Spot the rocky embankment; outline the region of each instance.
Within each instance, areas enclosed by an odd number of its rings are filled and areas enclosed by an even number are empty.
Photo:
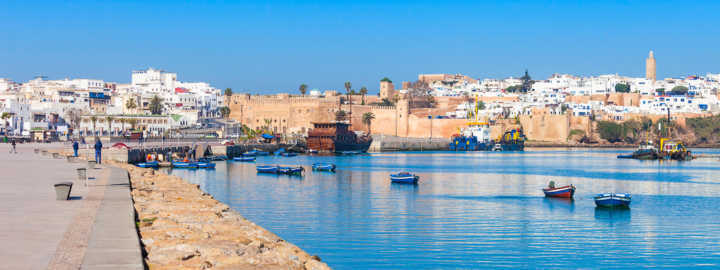
[[[199,186],[189,183],[178,177],[165,175],[150,169],[144,169],[125,164],[114,164],[128,170],[131,177],[134,206],[138,216],[138,227],[146,254],[146,262],[150,270],[171,269],[330,269],[319,257],[310,255],[294,245],[285,241],[274,234],[247,220],[226,205],[217,201],[210,195],[200,190]]]

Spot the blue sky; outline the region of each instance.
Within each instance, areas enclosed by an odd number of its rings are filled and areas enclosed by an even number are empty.
[[[351,81],[355,89],[364,86],[377,93],[379,80],[386,76],[397,82],[417,79],[418,73],[462,73],[478,78],[520,76],[526,67],[534,78],[545,78],[554,72],[587,75],[615,73],[632,76],[644,76],[644,60],[649,50],[654,50],[658,64],[658,77],[677,76],[720,72],[720,20],[717,14],[720,3],[708,1],[501,1],[230,1],[223,2],[139,1],[75,1],[68,3],[57,1],[3,1],[0,5],[0,76],[23,82],[39,74],[54,79],[82,77],[129,83],[131,70],[153,67],[179,73],[179,79],[185,81],[207,81],[220,88],[231,87],[237,92],[263,93],[296,91],[301,82],[320,89],[342,89],[344,81]]]

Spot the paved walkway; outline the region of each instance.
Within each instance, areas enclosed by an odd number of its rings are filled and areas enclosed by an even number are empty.
[[[94,178],[88,187],[77,181],[76,168],[85,167],[87,163],[69,163],[64,159],[57,159],[33,153],[34,147],[51,148],[59,148],[61,144],[17,144],[18,154],[8,154],[10,144],[0,144],[0,201],[4,202],[0,210],[0,269],[143,269],[139,243],[135,231],[131,200],[129,194],[127,174],[124,170],[113,168],[103,168],[89,171],[88,176]],[[56,201],[53,184],[65,181],[75,181],[71,194],[71,201]],[[108,233],[121,237],[124,241],[106,241]],[[126,259],[117,265],[114,260],[119,257]]]

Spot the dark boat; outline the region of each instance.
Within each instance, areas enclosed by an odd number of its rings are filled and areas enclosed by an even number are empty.
[[[145,162],[137,163],[136,167],[147,168],[158,168],[159,166],[159,162],[157,161],[147,161],[149,162]]]
[[[277,170],[277,174],[294,175],[302,175],[304,168],[302,167],[278,167]]]
[[[307,148],[323,152],[337,153],[346,152],[351,152],[355,151],[360,152],[367,152],[372,142],[372,138],[368,135],[358,135],[357,133],[350,129],[351,124],[340,122],[331,122],[329,123],[313,123],[314,128],[308,131],[307,144]]]
[[[257,173],[269,173],[276,174],[278,171],[278,166],[268,165],[260,165],[256,166]]]
[[[317,171],[327,171],[334,172],[336,168],[336,165],[331,163],[314,163],[312,166],[312,170]]]
[[[399,173],[390,175],[391,181],[391,182],[398,183],[417,183],[419,179],[419,176],[412,174],[408,172],[401,172]]]
[[[252,156],[242,156],[240,157],[234,157],[233,159],[234,161],[247,162],[254,162],[256,159],[256,157]]]
[[[595,202],[597,207],[620,208],[629,208],[631,201],[631,195],[626,193],[606,193],[600,194],[594,197]]]

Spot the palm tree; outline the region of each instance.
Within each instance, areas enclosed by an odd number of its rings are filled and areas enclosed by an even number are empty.
[[[128,110],[135,110],[133,109],[137,108],[137,104],[134,98],[131,98],[127,100],[125,105]]]
[[[367,88],[364,86],[360,89],[360,93],[362,96],[362,103],[360,104],[365,105],[365,97],[368,92]]]
[[[346,94],[350,103],[351,105],[352,103],[352,101],[350,99],[350,91],[352,87],[352,86],[351,82],[348,81],[344,83],[344,86],[346,90]]]
[[[229,107],[225,106],[220,108],[220,112],[223,118],[228,118],[230,114],[231,111]]]
[[[231,88],[226,88],[224,92],[224,95],[227,96],[232,96],[232,92],[233,93]]]
[[[95,134],[96,130],[96,125],[98,118],[94,115],[93,114],[90,118],[90,119],[93,124],[93,135]]]
[[[371,130],[371,124],[374,119],[375,119],[375,115],[371,112],[367,112],[363,114],[362,121],[367,127],[368,129],[368,134],[370,134]]]
[[[303,97],[306,93],[307,89],[308,86],[306,84],[302,84],[299,86],[299,90]]]
[[[107,115],[109,116],[105,116],[107,117],[105,118],[108,123],[108,129],[110,134],[112,134],[112,122],[114,119],[114,117]]]

